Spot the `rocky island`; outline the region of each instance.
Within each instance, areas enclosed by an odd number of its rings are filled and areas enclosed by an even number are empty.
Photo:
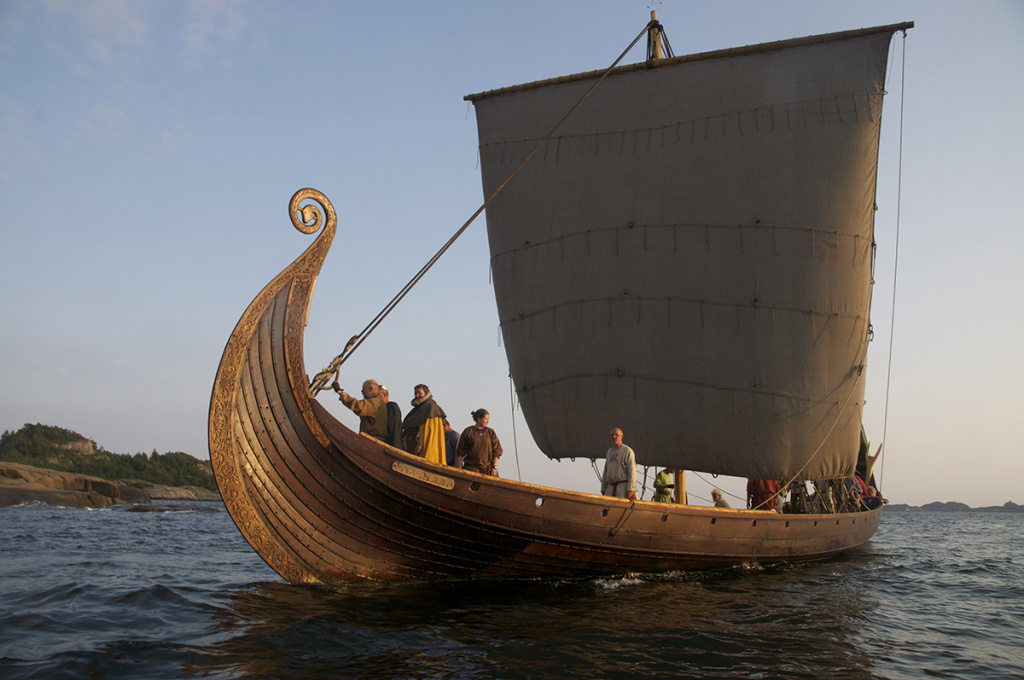
[[[35,467],[14,463],[0,462],[0,507],[32,503],[69,507],[87,507],[96,508],[122,504],[145,504],[155,500],[219,500],[221,496],[215,491],[195,486],[173,487],[162,485],[149,485],[143,488],[120,482],[109,481],[97,477]]]
[[[154,500],[220,500],[210,463],[180,452],[161,454],[119,454],[108,452],[94,442],[72,431],[49,426],[28,424],[16,432],[5,431],[0,438],[0,507],[32,503],[39,503],[68,507],[102,507],[125,504],[147,504]]]

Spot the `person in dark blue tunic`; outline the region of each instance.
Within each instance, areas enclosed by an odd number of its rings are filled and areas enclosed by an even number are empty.
[[[457,449],[459,438],[459,434],[451,426],[447,419],[443,419],[443,423],[446,449],[446,461],[449,466],[454,467],[459,467],[457,464]]]
[[[396,448],[402,449],[402,442],[401,429],[402,417],[401,410],[397,403],[390,402],[388,389],[382,385],[379,388],[379,395],[387,408],[387,443]]]

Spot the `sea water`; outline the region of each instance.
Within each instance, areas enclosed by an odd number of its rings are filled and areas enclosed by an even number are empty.
[[[0,509],[0,678],[568,678],[1023,678],[1024,669],[1024,514],[885,512],[877,534],[869,544],[838,559],[778,567],[747,567],[700,574],[628,575],[579,581],[355,584],[336,589],[287,585],[251,551],[220,503],[160,503],[148,511],[69,509],[33,506]]]

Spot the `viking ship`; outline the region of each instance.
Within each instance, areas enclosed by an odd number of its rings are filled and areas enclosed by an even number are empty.
[[[209,451],[224,503],[244,537],[272,568],[289,582],[331,584],[362,580],[482,578],[501,579],[573,578],[814,559],[843,553],[871,539],[882,509],[848,512],[819,498],[855,475],[871,478],[871,458],[861,425],[874,252],[874,203],[886,63],[892,35],[913,26],[907,23],[675,57],[655,16],[647,27],[647,61],[468,95],[475,107],[493,280],[503,338],[518,399],[538,447],[551,458],[595,457],[612,423],[625,429],[639,464],[795,484],[816,483],[819,502],[795,512],[691,506],[680,493],[674,503],[655,503],[545,487],[432,463],[347,428],[315,400],[338,361],[310,381],[303,358],[303,334],[316,280],[335,236],[337,217],[327,197],[312,189],[299,190],[288,205],[293,225],[316,240],[253,299],[228,340],[213,386],[209,418]]]

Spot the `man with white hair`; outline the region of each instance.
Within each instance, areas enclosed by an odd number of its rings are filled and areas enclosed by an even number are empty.
[[[379,395],[379,383],[374,379],[367,379],[362,386],[362,392],[364,399],[358,400],[344,392],[337,381],[332,382],[332,387],[339,396],[342,403],[360,418],[359,432],[373,437],[383,442],[388,442],[387,419],[387,410]]]
[[[716,488],[711,492],[711,496],[714,503],[715,507],[724,508],[732,508],[728,501],[724,499],[723,494],[721,490]]]

